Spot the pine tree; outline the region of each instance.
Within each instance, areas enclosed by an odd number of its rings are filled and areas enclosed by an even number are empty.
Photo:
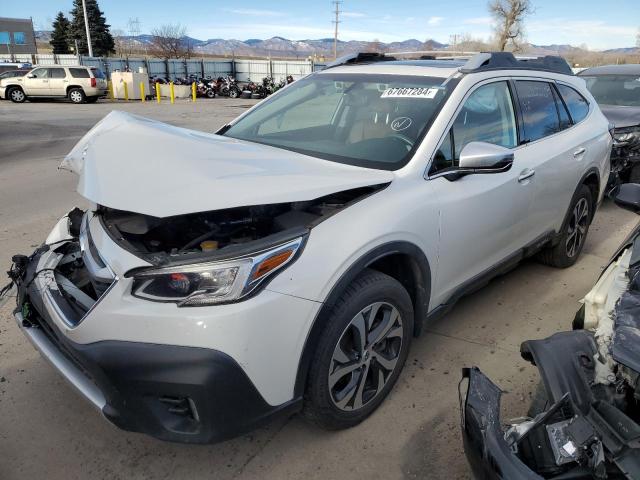
[[[115,53],[115,45],[114,40],[109,30],[110,25],[106,24],[106,20],[96,1],[98,0],[85,0],[87,11],[90,30],[90,34],[93,48],[93,54],[96,56],[105,56],[111,53]],[[70,29],[70,36],[71,42],[77,39],[79,54],[88,55],[88,49],[84,19],[84,14],[82,4],[82,0],[74,0],[74,7],[71,12],[72,18]]]
[[[67,54],[71,53],[69,39],[69,33],[70,23],[68,19],[64,16],[63,12],[59,12],[56,17],[55,21],[53,23],[53,31],[51,37],[50,43],[53,49],[53,54]]]

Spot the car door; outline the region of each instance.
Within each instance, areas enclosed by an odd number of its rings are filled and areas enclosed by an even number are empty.
[[[49,70],[49,84],[48,88],[49,92],[48,95],[57,96],[66,96],[66,88],[68,84],[67,74],[65,68],[59,67],[50,67]]]
[[[434,156],[429,172],[429,179],[433,186],[440,205],[440,239],[435,291],[438,297],[433,301],[444,302],[459,288],[517,253],[524,245],[527,209],[534,195],[529,178],[518,180],[524,167],[518,146],[517,120],[514,99],[509,82],[505,80],[487,82],[478,86],[467,95]],[[452,181],[446,178],[447,172],[456,169],[460,154],[465,145],[473,141],[480,141],[513,149],[514,161],[510,170],[498,173],[476,174],[467,175]]]
[[[559,228],[558,222],[562,222],[578,182],[578,162],[586,151],[573,135],[568,135],[567,130],[571,125],[567,111],[558,96],[552,81],[539,79],[514,79],[514,87],[520,108],[522,124],[521,141],[521,156],[526,167],[526,173],[531,175],[531,182],[534,188],[534,198],[527,215],[528,221],[527,228],[529,241],[551,233]]]
[[[24,89],[26,95],[31,96],[47,95],[49,78],[48,77],[48,68],[36,68],[29,73],[24,79]]]

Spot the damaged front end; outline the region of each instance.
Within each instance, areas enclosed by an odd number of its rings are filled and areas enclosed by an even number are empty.
[[[521,356],[538,368],[541,380],[527,417],[502,424],[499,417],[501,390],[477,369],[465,369],[463,375],[468,381],[466,400],[461,407],[465,452],[478,478],[528,479],[533,478],[575,479],[640,478],[640,240],[637,229],[633,237],[624,245],[594,287],[586,296],[574,322],[574,331],[558,333],[545,339],[525,341],[521,347]]]
[[[609,184],[607,189],[610,194],[615,194],[618,186],[624,183],[631,182],[637,182],[640,177],[640,125],[631,126],[616,127],[613,133],[613,145],[610,159],[611,165],[611,171],[609,179]]]

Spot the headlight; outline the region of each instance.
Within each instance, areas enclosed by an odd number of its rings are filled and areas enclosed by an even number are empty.
[[[132,295],[152,301],[176,303],[180,306],[195,306],[210,305],[234,301],[246,296],[254,290],[267,278],[291,262],[303,243],[303,237],[254,255],[221,262],[212,262],[147,270],[134,275]]]
[[[620,147],[635,143],[640,142],[640,128],[636,127],[625,129],[619,129],[615,131],[613,136],[614,140],[614,145]]]

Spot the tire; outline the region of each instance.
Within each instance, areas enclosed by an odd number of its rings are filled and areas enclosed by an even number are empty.
[[[23,91],[20,87],[12,87],[14,88],[9,88],[7,92],[6,93],[6,97],[9,98],[12,102],[17,103],[21,103],[25,102],[26,98],[27,98]]]
[[[229,93],[229,97],[232,98],[238,98],[239,94],[238,90],[234,89],[230,89]]]
[[[537,255],[540,262],[553,267],[560,268],[566,268],[574,264],[577,260],[584,245],[588,232],[589,227],[594,214],[593,209],[594,204],[591,191],[586,185],[582,185],[572,200],[568,213],[559,236],[559,241],[554,245],[543,250]],[[576,222],[578,226],[576,229]]]
[[[209,99],[215,98],[215,91],[211,89],[207,89],[206,93],[205,93],[207,98],[211,98]]]
[[[84,92],[81,88],[71,88],[68,92],[67,96],[70,101],[76,104],[86,103],[86,96]]]
[[[325,429],[334,430],[353,427],[364,420],[377,409],[396,382],[407,358],[413,331],[413,308],[410,296],[400,283],[388,275],[372,270],[365,270],[345,290],[323,320],[326,324],[312,358],[310,370],[308,374],[303,409],[303,415],[310,421]]]

